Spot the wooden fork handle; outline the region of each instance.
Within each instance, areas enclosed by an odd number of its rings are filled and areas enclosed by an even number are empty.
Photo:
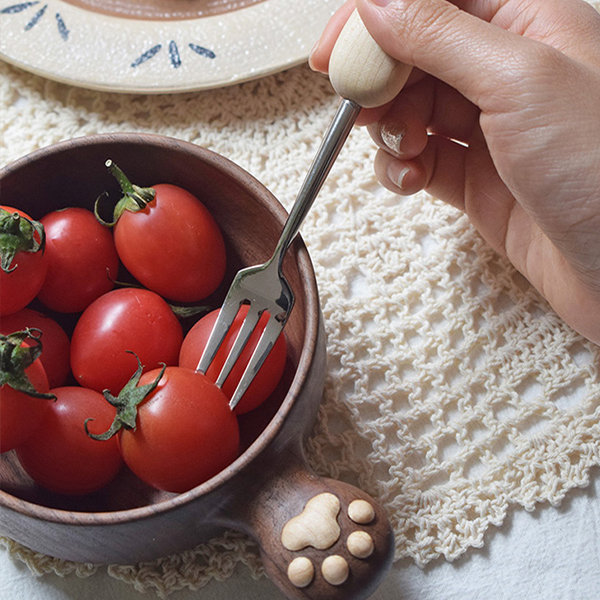
[[[351,100],[365,108],[381,106],[394,98],[404,86],[412,68],[395,60],[385,53],[375,41],[366,28],[357,10],[354,10],[338,37],[330,58],[329,67],[329,78],[337,93],[343,98]]]

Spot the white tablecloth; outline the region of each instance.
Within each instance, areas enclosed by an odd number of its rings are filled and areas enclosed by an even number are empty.
[[[312,466],[322,474],[347,480],[357,478],[361,487],[380,498],[395,520],[399,555],[418,558],[428,565],[422,570],[409,558],[396,563],[373,600],[596,600],[600,598],[600,561],[597,545],[600,448],[600,397],[599,352],[568,330],[514,272],[488,249],[459,215],[422,194],[404,200],[382,190],[372,174],[373,144],[364,131],[353,131],[302,231],[315,263],[328,332],[329,378],[322,413],[309,447]],[[153,98],[94,93],[48,82],[0,64],[0,166],[38,148],[72,137],[118,131],[152,132],[181,138],[220,152],[250,171],[289,208],[337,102],[326,81],[301,66],[284,74],[209,93]],[[0,600],[139,600],[156,598],[155,592],[142,593],[100,570],[91,577],[36,575],[0,548]],[[240,562],[235,576],[200,589],[173,591],[168,600],[274,599],[282,596],[266,578],[255,580]],[[595,476],[585,490],[568,490],[586,482],[590,468]],[[556,501],[566,495],[560,508],[549,507],[544,501]],[[450,563],[436,556],[461,557]]]
[[[421,570],[411,561],[401,561],[394,566],[371,600],[597,600],[600,596],[600,474],[596,471],[589,487],[571,492],[560,507],[541,506],[532,513],[519,510],[510,515],[502,527],[490,532],[483,550],[472,549],[454,563],[438,561]],[[63,577],[53,575],[35,576],[20,561],[11,559],[6,551],[0,551],[0,600],[152,600],[157,597],[154,592],[139,593],[131,586],[99,572],[90,577],[80,578],[74,575]],[[268,579],[253,580],[244,567],[238,567],[236,574],[224,582],[213,582],[199,591],[181,590],[168,595],[169,600],[279,600],[283,597]]]

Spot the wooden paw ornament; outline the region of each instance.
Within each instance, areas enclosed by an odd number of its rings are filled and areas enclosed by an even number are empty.
[[[282,544],[287,550],[294,551],[310,547],[320,550],[326,550],[334,546],[340,538],[341,532],[337,519],[341,506],[339,498],[331,493],[325,492],[315,496],[308,501],[302,513],[288,521],[284,527],[281,536]],[[324,557],[319,568],[324,580],[331,585],[338,586],[346,582],[350,574],[350,567],[346,558],[338,554],[330,554]],[[301,588],[308,586],[314,580],[315,566],[308,556],[298,556],[290,562],[287,572],[290,582],[295,586]],[[373,554],[375,547],[372,536],[365,530],[358,529],[349,533],[346,539],[346,547],[350,555],[356,558],[366,560]],[[348,518],[358,525],[367,525],[375,519],[375,510],[370,502],[357,498],[348,505]]]
[[[289,599],[334,600],[359,600],[368,598],[379,585],[392,561],[394,548],[392,531],[384,511],[375,500],[357,488],[343,482],[319,477],[305,472],[288,472],[255,501],[250,519],[252,531],[257,532],[263,563],[268,574]]]

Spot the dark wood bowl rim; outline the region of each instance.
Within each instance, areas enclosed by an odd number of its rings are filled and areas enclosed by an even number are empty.
[[[294,244],[296,249],[299,273],[305,286],[306,325],[303,345],[297,368],[289,389],[275,415],[254,442],[230,465],[214,477],[189,491],[146,506],[123,510],[90,513],[51,508],[24,500],[0,490],[0,504],[11,510],[37,519],[65,524],[92,525],[112,524],[144,519],[189,503],[215,490],[237,475],[251,462],[257,459],[272,441],[286,419],[308,376],[315,351],[320,317],[320,308],[316,280],[310,257],[302,239],[299,235]],[[282,227],[287,217],[287,210],[264,185],[244,169],[229,159],[213,151],[189,142],[162,135],[145,133],[101,133],[59,142],[32,152],[14,161],[0,169],[0,182],[8,174],[23,167],[32,161],[42,159],[52,154],[78,146],[112,143],[133,143],[146,144],[171,149],[175,146],[195,155],[229,177],[238,181],[254,195],[266,203],[269,211]]]

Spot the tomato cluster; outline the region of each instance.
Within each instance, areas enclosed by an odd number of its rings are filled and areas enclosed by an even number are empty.
[[[69,207],[46,214],[37,222],[14,206],[0,206],[0,252],[3,258],[0,273],[0,453],[14,449],[25,471],[41,486],[61,494],[85,494],[98,490],[113,479],[125,463],[141,480],[160,489],[180,493],[212,477],[235,459],[239,451],[238,415],[256,408],[272,394],[283,373],[286,357],[285,336],[281,335],[256,378],[234,411],[227,404],[257,339],[250,339],[246,350],[221,390],[213,382],[243,318],[244,306],[206,376],[195,370],[219,310],[202,307],[205,313],[191,325],[170,302],[198,304],[215,291],[224,278],[226,263],[225,243],[217,223],[201,201],[182,188],[167,183],[144,188],[131,184],[114,163],[106,162],[121,185],[123,197],[115,207],[112,222],[103,221],[92,201],[90,208]]]

